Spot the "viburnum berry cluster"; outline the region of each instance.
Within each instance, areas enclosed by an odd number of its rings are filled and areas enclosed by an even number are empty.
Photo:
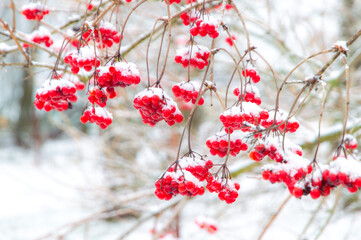
[[[112,47],[114,43],[119,43],[121,38],[120,33],[117,32],[115,27],[110,22],[102,21],[101,21],[98,28],[94,28],[90,29],[84,33],[82,37],[87,41],[88,40],[92,39],[94,33],[95,42],[100,43],[99,47],[101,48],[108,47]]]
[[[245,132],[253,131],[257,130],[249,125],[259,126],[262,121],[268,119],[269,115],[268,111],[262,109],[254,103],[248,102],[241,102],[241,104],[232,107],[228,109],[220,115],[220,119],[227,131],[228,131],[228,127],[232,133],[233,130],[238,130],[240,129]]]
[[[285,183],[287,187],[291,190],[297,182],[306,176],[306,175],[311,173],[313,169],[308,160],[301,157],[296,154],[289,153],[287,157],[287,163],[266,164],[262,169],[263,171],[262,175],[263,179],[268,180],[272,183],[277,183],[281,182]]]
[[[229,136],[228,133],[224,131],[216,133],[216,134],[210,137],[206,140],[206,144],[210,151],[211,155],[215,156],[216,155],[217,155],[222,158],[226,156],[229,148],[229,154],[233,156],[235,156],[241,151],[247,151],[248,147],[248,146],[244,141],[245,137],[243,132],[239,130],[235,130],[237,131],[233,131]]]
[[[45,15],[49,14],[49,9],[43,5],[40,1],[36,2],[30,2],[24,5],[23,6],[21,11],[24,16],[29,20],[42,20]]]
[[[326,196],[330,194],[331,190],[340,185],[348,189],[349,192],[353,193],[361,188],[361,163],[357,160],[351,157],[347,159],[343,157],[339,157],[334,160],[328,165],[319,165],[317,171],[314,172],[313,176],[311,175],[303,181],[298,182],[290,192],[296,197],[300,198],[304,195],[310,195],[314,200],[321,196]]]
[[[99,67],[100,65],[100,60],[96,58],[94,51],[89,47],[82,47],[84,48],[80,48],[76,51],[73,51],[67,54],[64,59],[65,63],[69,64],[71,67],[71,71],[75,74],[79,73],[80,68],[84,68],[84,70],[89,72],[90,71],[95,67]]]
[[[257,161],[261,161],[264,157],[268,156],[271,159],[277,162],[281,162],[286,163],[287,161],[287,154],[285,154],[285,151],[289,154],[295,154],[302,157],[303,153],[302,149],[299,145],[295,144],[288,140],[284,142],[284,148],[285,150],[283,150],[283,139],[279,137],[266,137],[268,138],[258,140],[258,144],[254,146],[254,150],[250,152],[249,156],[252,160]]]
[[[208,178],[207,185],[207,189],[210,193],[214,192],[218,194],[218,198],[222,201],[224,201],[228,204],[235,202],[235,201],[238,197],[238,190],[240,189],[240,185],[237,183],[229,179],[215,177],[211,176],[209,180]]]
[[[204,37],[207,35],[212,38],[216,38],[219,36],[218,27],[218,23],[216,19],[211,16],[207,15],[205,15],[201,18],[199,18],[195,20],[195,23],[193,27],[191,27],[190,32],[192,36],[197,36],[198,34],[203,37]]]
[[[216,233],[218,230],[218,228],[215,220],[210,218],[208,218],[201,216],[202,217],[198,217],[195,221],[195,223],[199,228],[203,229],[209,233],[212,234]]]
[[[242,72],[242,74],[247,80],[247,78],[251,79],[254,83],[258,83],[260,81],[260,77],[257,72],[252,66],[248,65]]]
[[[167,124],[171,126],[175,124],[175,122],[179,123],[183,121],[183,116],[174,100],[169,97],[163,90],[163,89],[155,87],[151,87],[144,90],[136,95],[133,102],[135,108],[138,109],[142,117],[144,123],[153,126],[160,121],[164,120]]]
[[[254,103],[258,105],[260,105],[262,101],[261,100],[259,91],[257,87],[256,86],[249,83],[249,84],[246,85],[244,91],[243,90],[241,94],[240,88],[235,88],[233,92],[234,95],[238,97],[239,97],[240,100],[245,100],[243,101]]]
[[[116,96],[114,89],[116,87],[126,87],[131,85],[135,85],[139,84],[141,80],[139,72],[135,64],[131,63],[121,62],[117,62],[114,64],[108,65],[97,68],[97,78],[98,84],[101,88],[105,88],[110,95],[110,99]]]
[[[175,62],[181,64],[185,68],[189,66],[189,65],[196,68],[201,69],[208,65],[208,59],[210,55],[210,52],[208,48],[204,46],[196,45],[190,45],[187,47],[185,47],[177,50],[175,58]]]
[[[43,109],[48,112],[52,110],[62,111],[66,110],[71,106],[71,102],[76,102],[77,98],[75,94],[77,90],[75,84],[69,80],[63,79],[49,79],[44,82],[42,87],[37,90],[35,98],[34,104],[39,110]]]
[[[80,121],[84,124],[85,124],[89,121],[91,123],[95,123],[100,126],[101,129],[106,129],[112,122],[112,114],[108,112],[105,108],[100,107],[90,106],[85,110],[83,114],[80,118]]]
[[[200,85],[197,81],[186,81],[188,82],[183,81],[179,83],[174,85],[173,84],[172,91],[175,96],[180,98],[186,102],[192,102],[192,104],[195,104],[198,96],[199,95]],[[203,105],[204,103],[204,99],[205,98],[201,97],[198,102],[198,105]]]
[[[103,90],[98,87],[93,87],[89,90],[88,95],[89,93],[88,99],[90,103],[99,105],[101,107],[105,107],[107,102],[108,97],[107,96]]]
[[[211,160],[206,161],[202,158],[197,158],[194,156],[190,157],[184,157],[178,160],[178,161],[175,165],[170,167],[166,172],[155,184],[156,188],[155,193],[158,198],[163,200],[170,200],[174,196],[178,194],[191,197],[198,195],[203,195],[205,190],[202,182],[210,177],[209,169],[213,167],[213,164]]]
[[[53,44],[53,40],[51,38],[51,34],[47,29],[43,27],[39,27],[39,29],[26,36],[26,40],[27,39],[32,42],[39,44],[45,43],[43,44],[47,47],[49,47]],[[32,47],[31,46],[31,45],[27,43],[25,43],[22,45],[26,48]]]
[[[189,12],[185,12],[180,15],[180,19],[181,18],[184,25],[187,26],[191,23],[193,23],[197,18],[197,17],[194,11],[187,11]]]
[[[261,126],[265,128],[268,128],[275,125],[278,128],[273,128],[272,131],[289,132],[293,133],[296,132],[300,125],[299,124],[298,120],[294,117],[292,117],[286,121],[288,116],[289,115],[280,109],[279,110],[278,108],[277,113],[274,111],[269,111],[269,115],[268,119],[263,119],[262,123],[261,121]],[[275,113],[276,115],[276,120],[275,117]]]

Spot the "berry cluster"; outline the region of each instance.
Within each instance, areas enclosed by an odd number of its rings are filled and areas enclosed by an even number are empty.
[[[311,173],[313,169],[308,160],[301,157],[296,154],[289,154],[287,160],[288,158],[287,164],[282,163],[270,164],[265,165],[262,169],[263,171],[262,176],[264,180],[268,180],[272,183],[278,183],[282,182],[286,184],[291,190],[296,183],[307,175]]]
[[[204,37],[208,34],[209,37],[213,38],[217,38],[219,35],[218,28],[218,24],[216,19],[208,15],[201,19],[200,18],[195,21],[195,25],[190,29],[190,32],[192,36],[197,36],[198,34],[203,37]]]
[[[180,17],[182,20],[184,25],[187,26],[192,22],[192,23],[197,19],[196,14],[192,11],[190,12],[185,12],[180,15]]]
[[[65,63],[69,64],[72,67],[71,70],[75,75],[79,72],[80,68],[84,68],[84,70],[88,71],[88,72],[92,70],[93,67],[99,67],[100,65],[100,60],[96,59],[94,51],[90,48],[88,47],[85,47],[81,48],[77,51],[70,52],[64,59]]]
[[[185,156],[177,161],[176,165],[170,167],[164,175],[155,183],[156,189],[155,194],[159,199],[163,199],[168,200],[174,196],[178,194],[185,196],[190,196],[203,195],[204,189],[202,182],[210,178],[211,176],[209,169],[213,167],[213,163],[209,160],[205,161],[202,156],[200,158],[193,156]]]
[[[94,87],[89,90],[89,94],[88,99],[90,103],[99,105],[100,107],[104,107],[106,106],[107,98],[106,94],[101,89],[97,87]]]
[[[212,193],[213,192],[218,193],[218,198],[223,201],[224,201],[228,204],[232,203],[237,199],[238,195],[238,190],[240,189],[240,185],[237,183],[232,182],[230,179],[222,179],[215,177],[211,176],[208,181],[207,183],[207,187],[208,191]]]
[[[146,89],[135,96],[133,103],[135,108],[138,109],[142,117],[144,123],[153,126],[157,123],[162,120],[166,121],[167,124],[171,126],[175,124],[175,122],[179,123],[183,121],[183,115],[179,110],[176,103],[160,88],[151,87]]]
[[[190,45],[189,47],[181,48],[183,49],[178,49],[176,53],[175,60],[176,63],[180,63],[185,68],[189,66],[189,64],[194,67],[197,68],[202,69],[206,66],[208,65],[208,60],[210,53],[209,49],[206,47],[198,45]]]
[[[31,2],[25,5],[23,5],[21,13],[29,20],[42,20],[44,16],[45,15],[49,14],[49,9],[47,8],[39,1],[40,2]]]
[[[217,232],[218,230],[218,228],[216,224],[216,221],[213,219],[203,217],[199,217],[195,220],[195,224],[199,226],[199,228],[206,230],[208,233],[213,234]]]
[[[267,111],[260,108],[254,103],[246,102],[242,102],[242,104],[238,106],[234,106],[230,108],[221,114],[220,119],[226,129],[230,128],[231,132],[234,130],[240,129],[245,132],[249,131],[253,131],[253,128],[248,125],[251,124],[257,126],[259,125],[261,121],[269,118],[269,115]]]
[[[48,112],[54,109],[58,111],[63,111],[68,109],[71,102],[76,102],[77,98],[75,94],[77,89],[75,85],[71,82],[67,80],[63,79],[53,80],[47,79],[44,83],[42,87],[37,90],[36,94],[36,98],[34,104],[39,110],[43,109]]]
[[[276,128],[271,130],[275,131],[277,130],[281,132],[289,132],[293,133],[296,132],[299,127],[299,123],[296,119],[295,117],[291,117],[286,124],[286,120],[288,116],[288,114],[283,111],[279,109],[277,112],[276,116],[276,120],[274,123],[275,115],[275,111],[269,111],[269,115],[268,119],[264,119],[261,123],[261,124],[264,128],[268,128],[272,126],[273,125],[280,125]]]
[[[264,157],[268,156],[271,159],[277,162],[287,163],[288,159],[288,155],[292,156],[295,154],[302,157],[303,153],[302,148],[298,145],[293,143],[287,139],[286,138],[284,143],[285,151],[283,151],[283,139],[281,138],[275,137],[277,138],[268,137],[267,139],[263,140],[259,140],[259,143],[255,146],[253,151],[250,152],[249,156],[252,160],[257,161],[261,161]]]
[[[184,157],[180,159],[179,158],[178,165],[182,168],[180,169],[184,169],[188,171],[200,181],[203,181],[207,179],[211,175],[209,171],[213,166],[213,162],[210,160],[205,161],[202,156],[200,159],[193,156],[191,157]],[[176,166],[172,166],[169,170],[174,170]]]
[[[98,43],[102,43],[102,48],[107,47],[112,47],[114,43],[119,43],[120,41],[120,34],[117,32],[115,27],[109,22],[101,21],[98,28],[91,29],[84,33],[83,36],[84,39],[89,40],[94,35],[92,35],[94,32],[95,41]]]
[[[209,149],[210,149],[210,153],[214,156],[217,155],[222,158],[226,156],[227,154],[228,149],[228,145],[230,145],[230,152],[229,152],[232,156],[236,156],[240,151],[245,151],[248,149],[248,145],[241,140],[244,139],[244,135],[242,131],[235,131],[230,134],[230,136],[224,131],[217,133],[211,137],[207,139],[206,144]],[[228,142],[228,139],[230,139],[230,142]]]
[[[190,101],[194,104],[195,104],[199,93],[200,87],[199,83],[195,81],[190,81],[186,82],[184,81],[177,84],[176,84],[172,87],[172,91],[175,96],[178,97],[182,98],[185,102],[190,102]],[[204,99],[205,98],[201,97],[198,102],[198,105],[203,105],[204,103]]]
[[[159,199],[163,200],[170,200],[174,196],[178,194],[191,197],[198,195],[203,195],[205,190],[201,182],[187,170],[182,170],[179,168],[177,168],[177,171],[173,170],[168,170],[161,179],[157,180],[155,184],[156,187],[155,194]]]
[[[238,97],[239,97],[240,100],[243,100],[247,102],[251,102],[256,104],[259,105],[261,104],[261,100],[259,91],[257,87],[251,84],[247,84],[244,91],[241,93],[239,88],[235,88],[233,92],[234,95]]]
[[[249,77],[254,83],[258,83],[260,81],[260,77],[256,71],[253,67],[248,66],[242,71],[242,75],[246,78]]]
[[[98,85],[102,88],[106,87],[107,91],[110,95],[110,98],[115,97],[115,93],[114,88],[118,86],[125,88],[124,87],[134,84],[134,85],[139,84],[141,80],[140,78],[140,74],[135,64],[131,63],[122,62],[118,62],[108,66],[99,67],[97,71],[97,75]]]
[[[39,27],[39,29],[31,33],[30,35],[26,36],[26,40],[27,38],[28,40],[38,44],[44,43],[46,47],[50,47],[53,43],[53,41],[50,36],[51,36],[51,34],[48,30],[43,27]],[[26,48],[27,48],[31,47],[31,45],[26,43],[25,43],[22,45]]]
[[[104,129],[108,127],[112,122],[112,114],[108,112],[105,108],[90,106],[85,110],[83,114],[80,118],[80,121],[84,124],[85,124],[89,121],[91,123],[95,123],[100,126],[101,129]]]
[[[355,137],[349,134],[346,134],[344,138],[344,144],[346,149],[348,149],[352,150],[356,149],[358,145],[357,141]]]

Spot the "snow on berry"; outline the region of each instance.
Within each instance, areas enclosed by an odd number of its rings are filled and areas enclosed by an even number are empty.
[[[277,162],[282,162],[284,163],[288,161],[290,155],[291,157],[295,154],[299,156],[303,155],[302,149],[299,145],[292,143],[289,139],[285,138],[284,145],[285,151],[283,151],[283,139],[278,137],[268,137],[264,140],[260,139],[255,147],[253,151],[250,152],[249,156],[252,160],[256,161],[260,161],[267,156],[271,159]]]
[[[276,128],[278,129],[272,129],[272,131],[274,131],[278,130],[281,132],[290,132],[292,133],[296,132],[299,127],[299,123],[295,117],[291,117],[288,121],[286,127],[286,122],[285,122],[288,116],[288,114],[282,110],[278,109],[276,116],[276,121],[274,124],[275,112],[276,111],[269,111],[269,115],[268,119],[263,119],[260,125],[267,129],[273,125],[281,125]]]
[[[232,203],[237,199],[238,195],[238,190],[240,189],[240,185],[238,183],[234,182],[233,182],[229,179],[223,179],[216,177],[211,176],[208,181],[207,186],[208,191],[212,193],[213,192],[218,193],[218,198],[223,201],[224,201],[228,204]]]
[[[174,3],[178,3],[178,4],[182,1],[180,0],[164,0],[164,1],[167,5],[169,2],[169,6],[170,5]]]
[[[95,40],[97,43],[101,43],[103,44],[98,47],[112,47],[114,43],[119,43],[120,41],[120,33],[117,32],[115,27],[109,22],[103,21],[101,21],[98,28],[93,28],[84,33],[82,37],[86,40],[92,39],[93,37],[92,33],[93,34],[94,33]]]
[[[40,1],[36,2],[30,2],[22,6],[22,10],[21,11],[24,16],[29,20],[42,20],[44,16],[45,15],[49,14],[49,9],[43,5]]]
[[[346,134],[344,138],[344,144],[346,149],[350,149],[352,150],[356,149],[358,145],[357,141],[355,137],[349,134]]]
[[[207,15],[204,15],[203,18],[197,18],[199,19],[195,20],[195,24],[190,30],[191,35],[193,36],[197,36],[198,34],[203,37],[204,37],[207,35],[212,38],[216,38],[219,36],[218,27],[219,26],[217,20],[211,16]]]
[[[238,130],[239,131],[234,131],[228,136],[229,135],[225,131],[219,132],[212,136],[207,139],[206,142],[207,147],[210,149],[210,153],[214,156],[217,155],[222,158],[226,156],[227,154],[228,149],[228,145],[230,145],[230,153],[232,156],[236,156],[240,151],[247,151],[248,147],[248,146],[244,141],[245,136],[243,132]],[[228,138],[230,138],[230,142],[228,142]]]
[[[347,42],[345,41],[337,41],[334,45],[333,47],[337,49],[339,51],[346,54],[347,56],[347,52],[349,51],[348,45],[347,47]]]
[[[317,168],[316,166],[311,174],[307,175],[305,178],[298,182],[293,185],[289,185],[288,188],[290,193],[297,198],[301,198],[304,195],[310,195],[312,199],[316,199],[322,196],[328,196],[334,187],[329,184],[327,180],[327,175],[329,172],[328,168],[330,166],[321,164],[317,164]]]
[[[336,186],[341,185],[345,187],[347,187],[350,192],[354,192],[358,190],[357,189],[361,187],[361,163],[351,157],[347,159],[343,157],[339,157],[330,163],[328,179],[329,184]]]
[[[203,195],[205,190],[201,182],[190,172],[184,169],[183,170],[178,167],[177,170],[170,168],[160,179],[156,181],[155,186],[156,187],[155,194],[159,199],[164,200],[170,200],[174,196],[178,194],[185,196],[192,197],[198,195]]]
[[[83,114],[80,118],[80,121],[84,124],[85,124],[89,121],[91,123],[95,123],[100,126],[101,129],[104,129],[108,127],[112,122],[112,114],[108,112],[105,108],[99,107],[90,106],[85,110]]]
[[[106,106],[107,98],[106,94],[105,94],[104,90],[103,90],[96,86],[97,87],[93,87],[89,90],[89,94],[88,99],[90,103],[99,105],[100,107],[104,107]]]
[[[181,98],[186,102],[187,102],[191,101],[194,105],[195,104],[199,93],[200,88],[200,84],[198,82],[194,81],[189,81],[187,82],[183,81],[177,84],[176,84],[172,87],[172,91],[175,96]],[[204,103],[204,99],[205,98],[201,97],[198,102],[198,105],[203,105]]]
[[[233,92],[234,95],[238,97],[239,97],[240,101],[242,99],[247,102],[251,102],[256,104],[259,105],[261,104],[261,100],[259,91],[257,87],[251,84],[247,84],[244,91],[242,91],[242,96],[239,88],[235,88]]]
[[[88,72],[92,70],[93,67],[99,67],[100,65],[100,60],[95,58],[95,55],[94,50],[89,47],[83,47],[76,51],[76,50],[69,53],[65,56],[64,61],[72,67],[71,70],[74,74],[78,73],[80,68],[84,68]]]
[[[287,163],[282,163],[268,164],[261,168],[263,171],[262,176],[264,180],[268,180],[272,183],[282,182],[286,184],[288,187],[292,186],[297,182],[303,178],[308,174],[312,172],[312,166],[310,165],[310,161],[296,154],[292,153],[288,153],[287,159]]]
[[[202,156],[201,158],[194,156],[186,156],[178,160],[178,167],[179,167],[188,171],[200,181],[204,181],[212,174],[208,171],[213,167],[213,162],[210,160],[204,160]],[[174,171],[175,167],[176,166],[172,166],[169,170]]]
[[[71,82],[65,79],[61,79],[55,80],[48,79],[44,83],[41,88],[38,89],[36,93],[36,98],[33,104],[40,110],[44,109],[47,112],[52,110],[63,111],[68,109],[71,102],[76,102],[77,98],[75,94],[76,92],[76,86]]]
[[[203,216],[202,216],[195,218],[195,224],[200,228],[206,230],[208,233],[213,234],[217,232],[218,230],[218,228],[215,219],[207,218]]]
[[[226,129],[230,128],[231,131],[235,130],[240,129],[245,132],[254,130],[247,124],[251,124],[257,126],[258,126],[261,121],[269,118],[269,115],[267,111],[262,109],[254,103],[247,102],[243,102],[238,106],[234,106],[228,109],[220,115],[220,119]]]
[[[255,83],[258,83],[260,81],[260,77],[255,69],[251,66],[247,66],[242,72],[242,74],[246,79],[249,78]]]
[[[190,45],[190,46],[182,48],[177,50],[175,58],[175,62],[178,63],[183,64],[181,65],[185,68],[189,66],[189,64],[194,67],[197,68],[202,69],[206,66],[208,65],[208,60],[210,53],[209,49],[207,47],[199,45]]]
[[[133,102],[135,108],[138,109],[142,117],[144,123],[153,126],[160,121],[164,120],[168,125],[172,126],[175,122],[179,123],[183,121],[183,115],[179,110],[177,105],[172,98],[171,98],[160,88],[152,87],[144,90],[136,95]]]
[[[141,80],[140,78],[140,74],[135,64],[131,63],[122,62],[118,62],[107,66],[99,67],[97,71],[98,75],[97,78],[99,86],[102,88],[106,87],[107,91],[110,95],[110,99],[116,96],[114,89],[116,87],[125,87],[131,85],[135,85],[139,84]]]
[[[26,39],[32,42],[39,44],[44,43],[46,47],[50,47],[53,43],[53,41],[51,38],[51,34],[48,30],[43,27],[39,27],[39,29],[26,36]],[[31,44],[25,43],[22,45],[26,48],[32,47],[31,46]]]

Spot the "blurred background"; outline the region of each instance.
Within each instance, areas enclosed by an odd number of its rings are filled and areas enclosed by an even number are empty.
[[[249,160],[247,151],[230,158],[229,165],[233,177],[241,186],[239,199],[230,206],[222,202],[213,194],[187,199],[177,197],[168,202],[158,200],[154,194],[154,183],[175,159],[180,138],[185,122],[170,127],[162,121],[153,128],[143,124],[140,115],[133,107],[133,96],[145,88],[147,81],[145,57],[148,40],[143,41],[125,55],[127,61],[136,63],[143,79],[140,85],[117,90],[120,95],[109,102],[108,110],[113,113],[113,124],[105,130],[91,124],[83,125],[79,120],[87,101],[86,91],[80,92],[72,110],[46,113],[38,110],[33,105],[36,89],[50,76],[51,68],[28,66],[4,28],[0,28],[0,188],[0,239],[14,240],[35,239],[158,239],[160,234],[179,231],[182,239],[322,239],[361,239],[360,192],[351,194],[345,189],[336,189],[329,197],[316,200],[306,197],[300,200],[290,196],[285,186],[261,180],[261,164]],[[279,84],[295,65],[313,53],[330,48],[339,40],[347,40],[359,30],[361,25],[361,0],[282,1],[282,0],[235,1],[243,15],[250,35],[251,43],[263,57],[255,56],[256,66],[261,76],[260,88],[263,109],[273,109],[276,97],[276,89],[272,74],[262,57],[271,65]],[[324,74],[323,79],[326,83],[327,100],[321,132],[322,142],[318,158],[320,162],[327,163],[332,157],[341,137],[345,108],[345,74],[342,62],[338,59]],[[222,107],[215,96],[207,93],[204,106],[197,109],[192,126],[191,137],[192,149],[201,154],[206,154],[216,163],[222,163],[221,159],[210,155],[205,143],[206,139],[221,129],[222,125],[219,119]],[[301,122],[300,130],[288,136],[303,147],[306,158],[312,159],[317,139],[319,113],[322,91],[314,90],[296,117]],[[137,9],[135,14],[131,16],[125,30],[122,49],[126,49],[142,35],[150,32],[156,19],[167,14],[165,2],[149,0]],[[361,133],[361,96],[361,42],[359,38],[350,48],[348,60],[351,79],[351,99],[348,129],[359,140]],[[52,32],[51,26],[64,32],[79,25],[79,17],[85,13],[87,1],[59,1],[47,0],[46,4],[51,13],[43,18],[46,26]],[[187,79],[187,70],[174,63],[176,49],[184,46],[188,39],[188,29],[178,19],[174,24],[169,58],[162,85],[171,97],[171,85]],[[28,34],[39,26],[36,22],[27,20],[21,13],[21,7],[28,2],[17,0],[11,1],[3,0],[0,4],[0,18],[13,25],[12,1],[15,6],[16,30],[20,36]],[[215,56],[213,77],[219,94],[224,99],[227,85],[234,68],[233,61],[223,51]],[[232,34],[236,36],[235,42],[242,53],[248,47],[243,28],[234,11],[227,10],[223,19]],[[296,70],[290,80],[302,80],[313,75],[332,57],[332,53],[319,56]],[[120,29],[128,13],[139,1],[121,5],[104,17]],[[281,94],[281,108],[287,112],[303,85],[289,84]],[[155,80],[157,70],[155,64],[160,46],[161,32],[156,32],[150,46],[150,77]],[[54,64],[56,58],[41,50],[29,50],[29,56],[36,62]],[[203,216],[217,225],[218,231],[212,234],[200,228],[194,221]],[[225,48],[235,56],[237,51],[226,43],[227,33],[221,29],[215,46]],[[54,44],[51,50],[56,52],[63,40],[62,34],[53,32]],[[177,102],[186,119],[192,106]],[[191,72],[192,80],[202,79],[204,71],[195,70]],[[197,43],[210,47],[210,38],[197,38]],[[172,13],[179,11],[182,5],[172,4]],[[82,71],[79,79],[86,80],[90,75]],[[229,106],[236,100],[236,96],[228,96]],[[210,12],[216,17],[221,16],[220,9]],[[238,81],[233,81],[230,91],[239,86]],[[185,153],[187,147],[185,142],[180,151]],[[72,74],[64,73],[70,78],[75,78]]]

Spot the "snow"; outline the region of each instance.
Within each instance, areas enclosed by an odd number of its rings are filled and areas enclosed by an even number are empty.
[[[113,117],[111,113],[104,108],[100,107],[97,107],[89,106],[86,111],[90,111],[92,112],[94,108],[95,114],[96,115],[100,117],[108,118],[113,119]]]
[[[30,2],[26,4],[25,3],[22,7],[22,11],[26,9],[35,10],[43,10],[48,9],[39,1],[37,2]]]
[[[337,41],[334,45],[334,47],[343,52],[345,52],[349,51],[347,44],[347,42],[345,41]]]
[[[45,93],[52,90],[57,90],[57,88],[61,88],[66,87],[75,88],[75,87],[74,83],[68,80],[62,78],[60,79],[49,79],[45,80],[41,88],[38,89],[37,92],[39,94]]]
[[[5,43],[1,42],[0,45],[0,53],[6,53],[14,50],[17,49],[17,46],[10,46]]]

